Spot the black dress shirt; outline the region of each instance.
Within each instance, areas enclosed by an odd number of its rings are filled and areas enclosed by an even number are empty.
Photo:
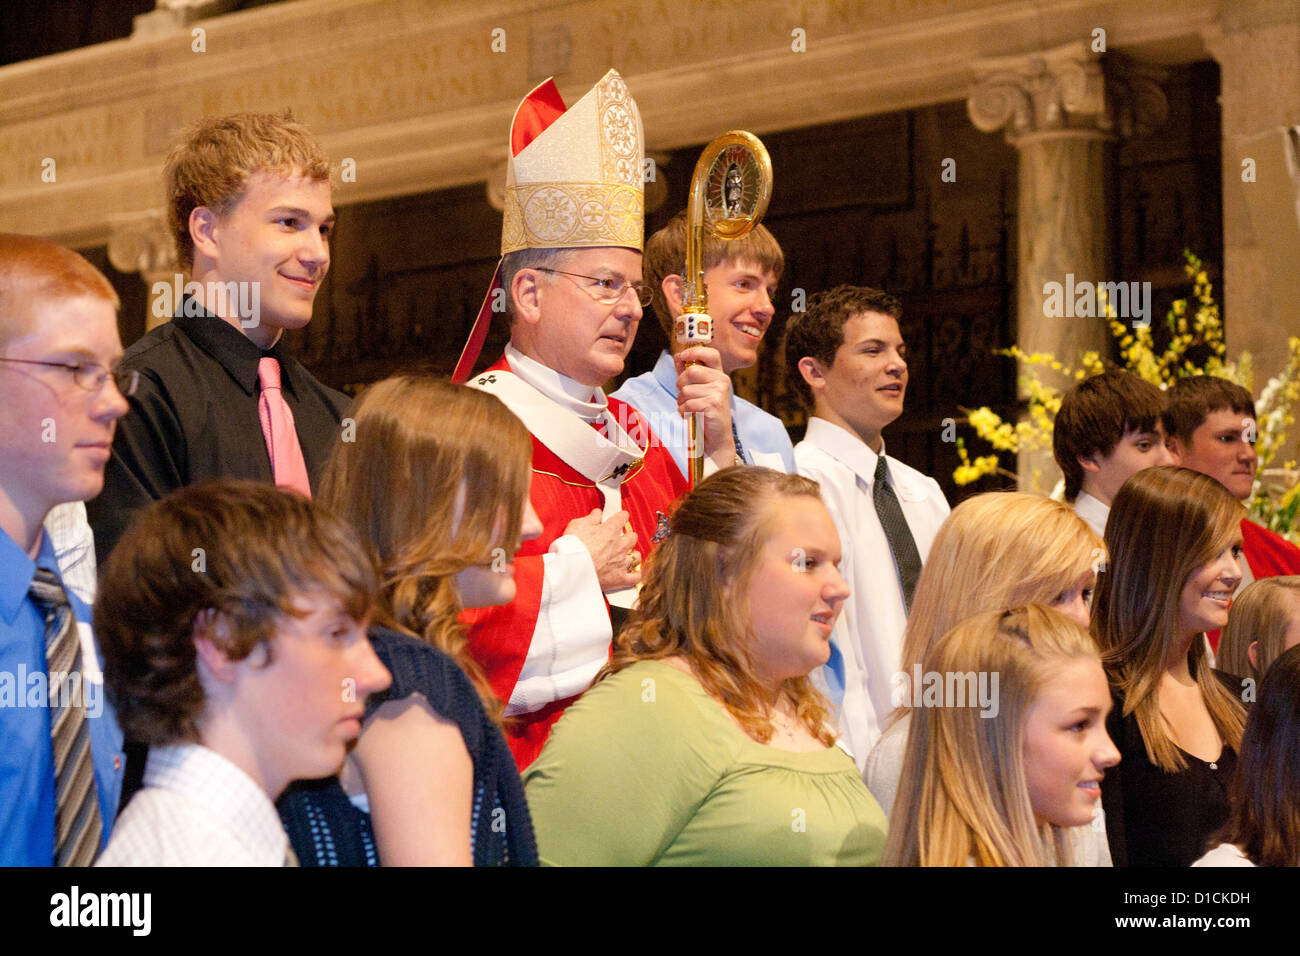
[[[265,354],[277,359],[282,367],[282,393],[291,411],[313,488],[339,431],[339,422],[350,399],[316,380],[286,349],[282,339],[265,352],[232,325],[213,315],[181,316],[149,332],[126,351],[121,366],[141,371],[137,393],[128,399],[131,411],[119,421],[102,494],[86,504],[101,568],[135,511],[176,489],[214,477],[236,477],[272,482],[273,474],[258,411],[258,362]]]
[[[1187,766],[1176,774],[1164,771],[1148,759],[1136,713],[1121,717],[1124,700],[1122,692],[1112,686],[1113,707],[1106,721],[1108,731],[1122,758],[1117,766],[1107,769],[1101,786],[1108,841],[1114,866],[1147,866],[1188,867],[1211,848],[1211,839],[1226,822],[1229,809],[1228,790],[1237,765],[1237,753],[1225,742],[1217,760],[1206,762],[1182,750]],[[1234,695],[1241,694],[1241,682],[1235,677],[1216,671],[1215,675]]]

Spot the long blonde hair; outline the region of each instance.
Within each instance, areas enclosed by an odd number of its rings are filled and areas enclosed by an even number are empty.
[[[1110,563],[1100,576],[1092,613],[1092,632],[1101,648],[1110,679],[1124,692],[1123,716],[1135,712],[1149,760],[1170,773],[1188,766],[1159,710],[1159,680],[1186,639],[1179,626],[1181,594],[1189,578],[1223,551],[1239,533],[1244,509],[1218,481],[1192,469],[1162,465],[1140,471],[1128,479],[1114,499],[1105,531]],[[1239,749],[1245,719],[1243,704],[1216,679],[1202,640],[1191,641],[1188,666],[1219,734],[1234,751]]]
[[[670,533],[647,560],[639,603],[615,641],[611,660],[596,677],[595,683],[638,661],[680,657],[687,661],[702,686],[731,713],[751,737],[765,743],[773,734],[772,710],[756,672],[750,646],[748,586],[777,506],[787,497],[820,498],[817,483],[805,478],[758,467],[732,467],[714,474],[682,499],[672,516]],[[783,681],[782,692],[811,733],[827,747],[835,740],[827,728],[828,704],[806,676]]]
[[[1252,677],[1258,682],[1285,648],[1283,644],[1288,625],[1300,612],[1300,574],[1265,578],[1254,581],[1240,592],[1232,603],[1227,624],[1222,632],[1216,662],[1220,670],[1239,677]],[[1248,647],[1256,642],[1256,665],[1249,663]]]
[[[926,673],[997,675],[997,714],[986,717],[977,704],[913,709],[897,799],[893,807],[883,861],[885,866],[964,866],[973,859],[976,866],[1015,866],[1068,865],[1070,852],[1062,828],[1037,824],[1031,804],[1024,761],[1024,733],[1027,716],[1045,683],[1063,666],[1078,658],[1101,661],[1090,635],[1064,614],[1044,606],[1033,605],[1012,610],[984,612],[962,622],[936,642],[922,663]]]
[[[474,682],[490,714],[498,718],[503,707],[468,650],[465,630],[457,618],[463,607],[454,576],[462,570],[516,552],[530,480],[531,438],[523,424],[493,395],[430,377],[398,376],[370,385],[348,413],[355,423],[354,441],[336,442],[324,472],[316,499],[348,522],[369,545],[380,569],[381,588],[373,622],[424,639],[453,657]],[[458,525],[455,521],[455,501],[465,495]]]
[[[974,496],[958,504],[939,529],[919,579],[905,633],[902,659],[903,673],[911,673],[938,639],[963,620],[979,613],[1030,604],[1049,605],[1104,559],[1104,543],[1068,505],[1044,497],[1016,492],[993,492]]]

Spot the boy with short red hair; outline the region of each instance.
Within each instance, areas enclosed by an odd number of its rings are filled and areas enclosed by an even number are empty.
[[[104,706],[98,656],[85,604],[65,590],[51,539],[42,525],[50,511],[61,503],[83,501],[99,493],[117,421],[125,412],[134,377],[117,369],[122,351],[117,329],[118,298],[108,281],[83,257],[46,240],[28,236],[0,235],[0,866],[88,865],[111,830],[122,782],[121,734],[110,708]]]

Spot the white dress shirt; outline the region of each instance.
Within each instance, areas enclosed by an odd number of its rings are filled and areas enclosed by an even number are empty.
[[[288,840],[275,807],[262,788],[232,762],[197,743],[149,749],[143,788],[133,797],[114,827],[108,846],[95,866],[244,866],[281,867],[292,863]]]
[[[839,725],[845,748],[852,754],[861,770],[892,709],[893,676],[899,671],[906,616],[903,594],[896,565],[873,501],[873,487],[878,455],[855,434],[815,416],[809,420],[805,439],[794,448],[799,473],[820,483],[822,497],[840,534],[843,558],[840,570],[852,590],[831,637],[843,661],[843,700],[840,706]],[[886,455],[890,479],[923,563],[939,528],[950,510],[937,481]],[[838,681],[822,675],[826,684],[833,685]]]
[[[1108,518],[1110,507],[1087,493],[1080,491],[1073,504],[1073,510],[1100,537],[1105,538],[1105,528]]]
[[[94,605],[97,581],[97,568],[93,532],[89,524],[84,501],[74,501],[55,506],[48,514],[44,522],[45,531],[50,536],[64,585],[71,590],[88,606]]]

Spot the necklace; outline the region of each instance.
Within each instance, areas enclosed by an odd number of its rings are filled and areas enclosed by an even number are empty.
[[[795,732],[788,717],[777,710],[773,710],[771,716],[771,720],[775,727],[781,731],[792,743],[796,738]]]

